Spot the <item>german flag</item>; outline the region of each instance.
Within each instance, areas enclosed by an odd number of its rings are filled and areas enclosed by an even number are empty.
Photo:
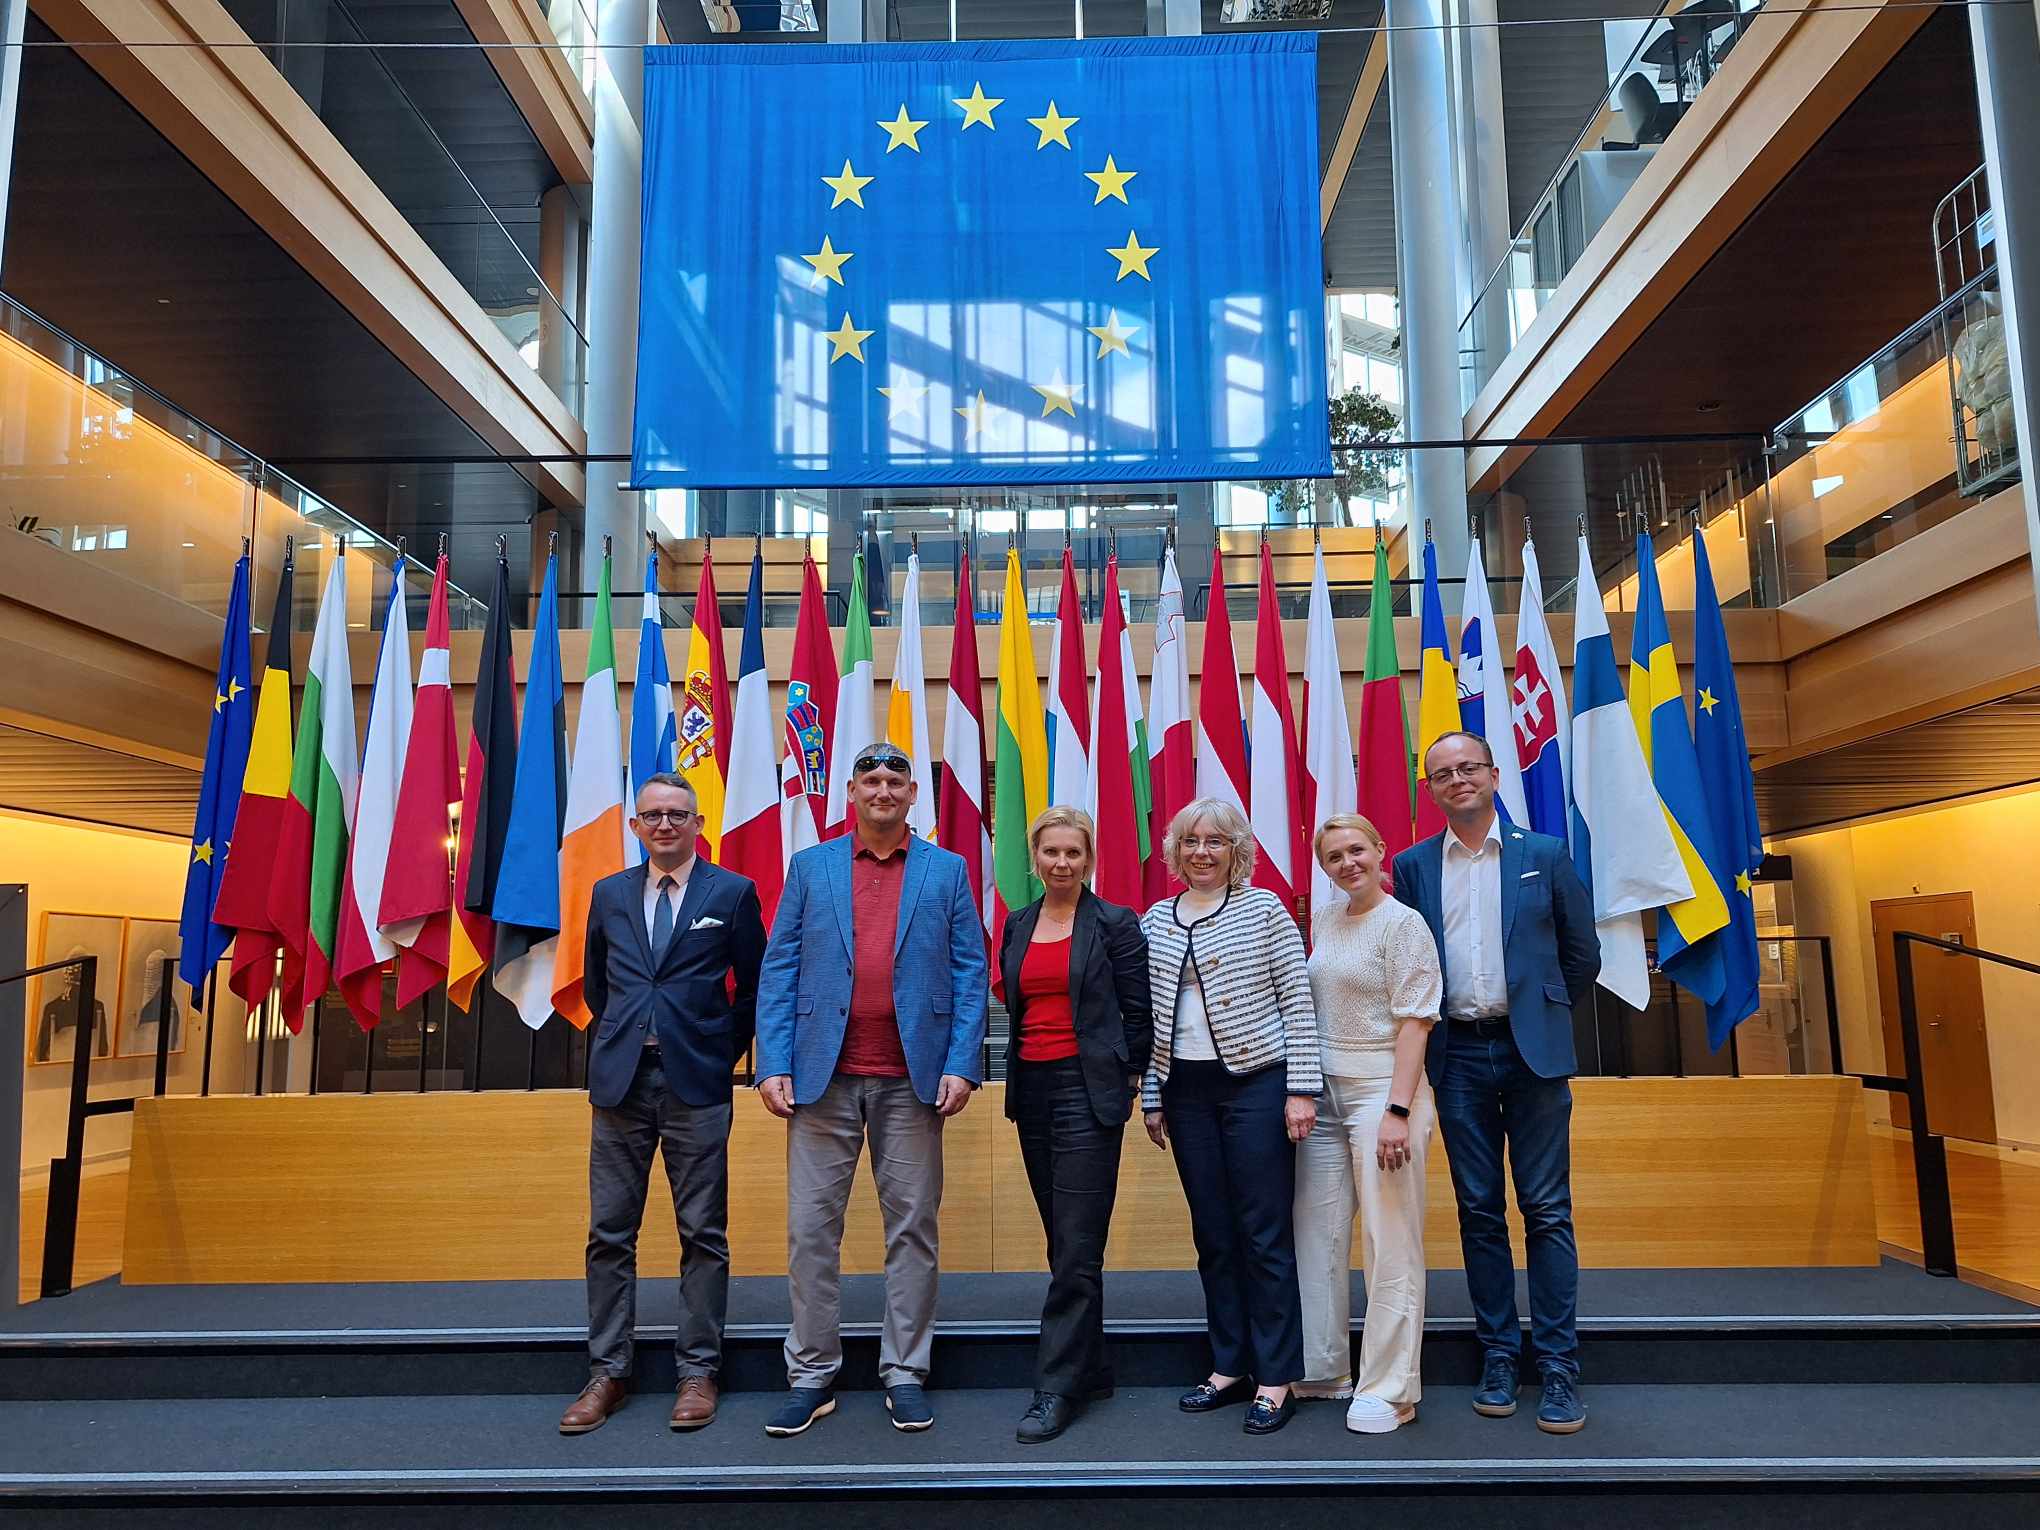
[[[490,914],[501,869],[516,768],[518,729],[507,557],[500,552],[480,657],[472,710],[472,729],[464,779],[454,889],[454,921],[449,930],[448,993],[451,1003],[468,1012],[476,984],[494,956],[494,925]]]
[[[236,930],[228,980],[231,991],[252,1008],[261,1004],[273,986],[283,941],[270,909],[270,883],[276,864],[284,803],[290,792],[292,763],[291,676],[293,557],[287,545],[272,617],[240,807],[213,913],[214,923]]]

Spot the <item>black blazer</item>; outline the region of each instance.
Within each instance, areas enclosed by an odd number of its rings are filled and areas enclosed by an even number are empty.
[[[1132,1092],[1128,1080],[1145,1073],[1152,1045],[1153,1025],[1147,945],[1137,912],[1103,899],[1085,888],[1080,894],[1070,940],[1070,993],[1081,1067],[1096,1117],[1107,1126],[1122,1125],[1130,1115]],[[1018,1064],[1021,1027],[1020,971],[1043,904],[1038,900],[1007,919],[998,961],[1011,1016],[1007,1055],[1006,1115],[1016,1120],[1018,1099],[1026,1084]]]
[[[730,1101],[735,1063],[750,1045],[765,936],[757,891],[750,879],[698,859],[689,876],[662,961],[653,963],[643,910],[645,864],[600,879],[592,893],[586,946],[584,992],[594,1017],[588,1071],[590,1102],[605,1109],[619,1105],[627,1094],[649,1032],[655,1027],[669,1089],[681,1100],[697,1107]],[[734,998],[726,981],[734,974]]]

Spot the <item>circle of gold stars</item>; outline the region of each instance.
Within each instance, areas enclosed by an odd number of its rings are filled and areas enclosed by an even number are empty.
[[[799,256],[810,269],[809,289],[825,293],[830,282],[849,291],[843,270],[856,251],[835,247],[832,233],[824,235],[820,250]],[[866,209],[864,192],[879,179],[875,173],[858,173],[854,155],[844,156],[839,172],[818,177],[831,190],[830,213],[844,206]],[[1050,99],[1043,114],[1024,119],[1037,133],[1035,153],[1055,148],[1075,156],[1077,150],[1069,135],[1082,118],[1062,112],[1056,100]],[[969,93],[947,98],[960,113],[959,133],[979,126],[994,134],[998,128],[996,113],[1007,98],[987,95],[982,80],[973,80]],[[1161,253],[1160,247],[1142,244],[1136,228],[1129,228],[1123,245],[1104,245],[1104,253],[1116,260],[1115,283],[1134,277],[1153,283],[1149,263]],[[1106,153],[1102,167],[1079,172],[1094,188],[1092,207],[1114,200],[1131,209],[1126,188],[1141,172],[1119,166],[1113,153]],[[1028,384],[1042,399],[1041,419],[1060,413],[1076,421],[1086,384],[1069,381],[1059,366],[1048,381]],[[933,385],[897,382],[875,389],[888,403],[888,424],[917,420],[927,424],[925,401]],[[864,345],[877,331],[858,327],[846,303],[838,325],[821,333],[831,347],[829,366],[846,359],[865,365]],[[923,151],[918,136],[932,125],[932,119],[914,119],[903,101],[892,117],[874,123],[886,135],[882,156],[904,149],[917,155]],[[1102,325],[1086,326],[1098,343],[1094,360],[1102,362],[1115,353],[1132,359],[1128,342],[1142,326],[1122,323],[1115,306]],[[952,412],[964,421],[965,444],[974,444],[993,430],[996,410],[980,389]]]

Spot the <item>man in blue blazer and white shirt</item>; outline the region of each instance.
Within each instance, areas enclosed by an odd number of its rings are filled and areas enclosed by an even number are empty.
[[[1448,821],[1447,830],[1400,853],[1393,862],[1394,896],[1423,915],[1437,944],[1444,977],[1443,1021],[1432,1032],[1426,1057],[1457,1200],[1465,1269],[1485,1360],[1475,1411],[1498,1418],[1515,1412],[1521,1346],[1503,1176],[1505,1146],[1525,1227],[1534,1358],[1543,1385],[1537,1424],[1548,1433],[1570,1434],[1583,1427],[1576,1328],[1578,1261],[1569,1182],[1570,1077],[1576,1070],[1571,1008],[1588,994],[1601,964],[1590,899],[1562,841],[1500,821],[1494,805],[1498,776],[1487,741],[1475,734],[1453,731],[1433,742],[1424,759],[1427,787]]]
[[[891,1420],[898,1430],[925,1430],[934,1420],[925,1395],[936,1305],[943,1120],[963,1109],[980,1077],[988,985],[985,937],[963,859],[909,833],[906,814],[918,791],[907,755],[892,743],[877,743],[859,753],[849,773],[852,831],[793,856],[760,977],[756,1064],[763,1103],[788,1125],[788,1270],[792,1323],[785,1346],[790,1395],[765,1428],[773,1436],[797,1435],[834,1408],[833,1383],[840,1366],[840,1245],[856,1164],[868,1137],[884,1228],[886,1305],[879,1368]]]
[[[728,1284],[727,1190],[734,1067],[750,1043],[765,934],[757,891],[751,880],[711,864],[695,854],[702,819],[693,788],[676,773],[649,776],[639,792],[630,826],[647,850],[647,862],[601,879],[593,890],[588,920],[584,991],[592,1016],[587,1080],[593,1113],[590,1149],[590,1232],[587,1250],[591,1380],[560,1422],[563,1434],[597,1429],[626,1397],[635,1343],[636,1248],[655,1147],[664,1158],[682,1251],[676,1347],[679,1387],[670,1427],[682,1431],[703,1427],[715,1417]]]

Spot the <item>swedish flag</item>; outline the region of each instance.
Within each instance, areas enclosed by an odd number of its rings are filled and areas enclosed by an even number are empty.
[[[1725,980],[1719,943],[1711,937],[1730,923],[1724,894],[1700,848],[1713,842],[1705,795],[1656,573],[1652,540],[1645,532],[1636,540],[1639,587],[1633,635],[1628,699],[1637,733],[1672,836],[1694,889],[1694,897],[1658,910],[1657,959],[1663,973],[1710,1006],[1721,1001]]]

